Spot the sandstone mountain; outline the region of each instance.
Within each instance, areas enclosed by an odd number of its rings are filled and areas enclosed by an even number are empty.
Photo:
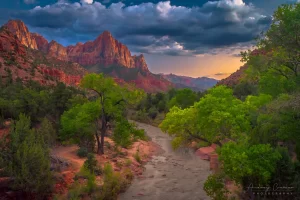
[[[132,56],[130,51],[126,46],[119,42],[107,31],[105,31],[94,40],[65,47],[55,41],[48,42],[44,37],[36,33],[31,33],[23,22],[19,20],[11,20],[4,25],[12,34],[16,36],[22,46],[23,45],[32,50],[38,50],[43,53],[47,57],[52,58],[63,63],[77,63],[84,67],[91,72],[102,72],[117,78],[120,82],[124,81],[132,83],[148,92],[165,91],[174,86],[173,84],[159,75],[155,75],[150,72],[147,66],[145,59],[143,55],[137,56]]]
[[[208,89],[216,85],[218,81],[218,80],[206,77],[201,77],[195,78],[184,76],[180,76],[173,74],[163,74],[162,76],[166,79],[173,83],[179,88],[190,88],[196,91],[203,91]]]
[[[10,81],[18,79],[18,78],[24,82],[26,81],[33,80],[40,82],[41,84],[45,84],[49,85],[58,83],[57,81],[66,83],[68,85],[77,85],[80,81],[82,77],[88,71],[82,67],[78,63],[69,63],[63,62],[57,59],[45,55],[41,52],[33,48],[27,48],[28,46],[32,47],[36,44],[32,38],[25,38],[24,35],[20,34],[21,39],[18,39],[18,36],[16,37],[15,33],[12,33],[10,28],[3,26],[0,30],[0,78],[5,81]],[[23,31],[28,29],[25,27],[21,26]],[[31,35],[25,34],[29,37]],[[27,46],[23,45],[26,44]]]

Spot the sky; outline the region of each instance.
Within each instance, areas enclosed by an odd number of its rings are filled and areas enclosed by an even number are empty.
[[[175,0],[168,1],[152,0],[46,0],[2,0],[0,8],[0,25],[4,24],[10,19],[20,19],[24,21],[31,32],[36,32],[42,35],[49,41],[55,40],[65,46],[82,42],[93,40],[105,30],[110,31],[115,38],[127,46],[133,54],[144,54],[150,70],[155,73],[170,73],[194,77],[200,77],[205,76],[220,79],[227,77],[241,66],[239,52],[253,47],[256,38],[262,31],[266,31],[272,22],[272,14],[279,5],[286,3],[294,3],[298,0]]]

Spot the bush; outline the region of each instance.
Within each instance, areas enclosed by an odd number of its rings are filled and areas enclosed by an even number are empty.
[[[100,166],[98,166],[97,161],[94,155],[95,154],[89,153],[88,152],[87,159],[84,163],[84,165],[91,173],[96,175],[100,175],[102,174],[102,170]]]
[[[214,200],[223,200],[227,199],[226,196],[229,192],[228,191],[225,187],[224,180],[224,175],[218,174],[213,174],[208,177],[204,184],[204,188],[203,188],[208,196],[212,198]]]
[[[114,172],[112,167],[111,165],[107,163],[104,167],[104,183],[101,189],[101,195],[96,199],[103,200],[117,200],[118,198],[119,193],[125,191],[128,186],[128,181],[122,177],[120,173],[116,172]]]
[[[113,138],[114,142],[119,146],[124,147],[122,148],[127,148],[132,144],[134,140],[139,139],[146,139],[144,130],[138,129],[131,123],[129,123],[127,119],[123,119],[118,122],[117,121],[116,127],[114,131]]]
[[[128,168],[132,163],[133,162],[129,159],[128,158],[125,162],[125,164]]]
[[[91,172],[89,168],[88,168],[86,164],[82,166],[78,174],[77,173],[75,179],[82,178],[87,179],[87,184],[86,186],[82,188],[82,191],[90,194],[94,191],[95,191],[96,187],[96,181],[95,183],[96,178],[94,173]]]
[[[138,110],[140,111],[137,111],[134,117],[134,120],[142,122],[148,122],[149,120],[147,113],[143,110]]]
[[[155,119],[159,112],[158,111],[155,107],[151,107],[148,111],[148,115],[151,119]]]
[[[46,118],[44,118],[42,122],[40,127],[37,132],[38,132],[38,134],[42,135],[44,139],[44,141],[47,147],[50,147],[54,145],[56,141],[56,131],[50,121]]]
[[[81,158],[83,158],[87,157],[88,153],[88,152],[87,148],[83,147],[80,147],[77,152],[77,156]]]
[[[42,197],[46,195],[51,192],[53,184],[53,176],[50,170],[50,158],[48,148],[45,148],[42,137],[36,133],[34,129],[30,129],[31,124],[30,122],[30,118],[25,116],[21,114],[18,121],[12,125],[10,135],[10,141],[3,146],[1,144],[1,153],[0,158],[1,164],[0,168],[2,168],[9,176],[14,178],[13,187],[18,190],[28,193],[35,193]]]
[[[127,168],[123,171],[123,175],[126,179],[127,180],[130,182],[134,179],[134,176],[132,172],[129,168]]]
[[[67,199],[70,200],[77,200],[81,199],[80,196],[81,198],[84,189],[82,185],[78,182],[75,182],[69,190],[68,192]]]
[[[142,161],[138,150],[134,155],[135,160],[140,163],[142,162]]]
[[[125,119],[122,120],[118,122],[117,121],[116,127],[113,134],[113,138],[112,138],[116,144],[116,145],[120,146],[124,148],[128,148],[132,143],[132,139],[131,130],[132,128],[130,123]]]

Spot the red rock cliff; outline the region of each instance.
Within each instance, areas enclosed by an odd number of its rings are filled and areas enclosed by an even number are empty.
[[[93,41],[89,41],[85,43],[77,43],[74,47],[73,45],[65,47],[55,41],[48,42],[44,37],[38,34],[29,32],[28,29],[22,21],[17,20],[13,21],[10,21],[5,25],[10,32],[25,46],[42,52],[46,54],[46,56],[56,62],[56,60],[63,62],[59,68],[67,74],[72,73],[69,71],[78,71],[79,74],[83,74],[84,70],[81,67],[69,66],[67,61],[80,64],[84,66],[91,66],[103,68],[112,66],[111,71],[106,73],[117,78],[133,82],[139,87],[151,92],[160,91],[164,91],[174,86],[172,83],[160,77],[153,75],[149,70],[143,55],[136,56],[132,56],[130,51],[126,46],[114,39],[110,32],[105,31]],[[56,78],[64,82],[71,83],[78,83],[78,77],[71,77],[64,78],[64,75],[57,75]],[[42,73],[47,75],[48,71],[47,70]],[[53,63],[52,67],[58,65]],[[129,76],[131,80],[127,80]],[[34,54],[33,57],[37,57]]]
[[[96,64],[104,67],[112,65],[123,66],[129,68],[139,68],[145,71],[149,71],[145,60],[143,55],[137,56],[132,56],[129,50],[126,46],[114,39],[110,32],[105,31],[100,35],[94,41],[90,41],[85,43],[78,43],[74,46],[65,47],[55,41],[48,42],[44,37],[38,34],[34,33],[30,33],[27,27],[22,21],[18,20],[11,20],[5,25],[11,32],[15,34],[22,44],[33,49],[37,49],[47,54],[60,60],[76,62],[84,66],[96,65]]]
[[[9,20],[5,25],[8,29],[10,32],[14,33],[23,45],[30,48],[34,49],[38,49],[35,39],[31,36],[31,34],[28,29],[27,27],[22,21],[18,20]]]
[[[67,53],[67,49],[60,44],[55,41],[51,41],[48,46],[48,55],[49,55],[56,58],[60,60],[67,61],[69,60],[68,57]]]
[[[31,37],[35,39],[37,46],[38,50],[43,51],[41,52],[47,53],[48,51],[48,46],[49,44],[47,40],[42,36],[36,33],[31,33]]]
[[[80,64],[86,66],[99,64],[103,66],[107,66],[114,65],[123,66],[129,68],[141,68],[148,72],[148,68],[143,55],[139,56],[132,56],[129,50],[126,46],[114,39],[110,32],[104,31],[96,40],[87,42],[83,44],[81,43],[76,44],[76,46],[67,46],[67,52],[69,60]]]

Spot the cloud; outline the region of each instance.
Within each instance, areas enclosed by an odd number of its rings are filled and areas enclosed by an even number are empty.
[[[159,54],[189,56],[194,56],[204,54],[214,54],[221,51],[234,55],[237,49],[248,47],[251,42],[260,32],[268,27],[271,21],[270,16],[265,16],[251,4],[247,4],[241,0],[229,0],[209,1],[199,7],[188,7],[171,5],[170,1],[154,3],[143,3],[136,5],[127,6],[121,2],[112,4],[108,6],[92,0],[81,0],[81,4],[77,2],[73,3],[60,2],[42,7],[38,6],[31,10],[25,11],[21,11],[14,13],[13,17],[22,19],[29,25],[31,30],[45,35],[49,39],[63,40],[64,44],[77,43],[80,39],[85,41],[95,39],[99,34],[105,30],[109,30],[116,38],[128,46],[132,51],[137,52]]]
[[[93,2],[93,0],[81,0],[81,3],[86,4],[92,4]]]
[[[224,76],[232,74],[230,73],[226,73],[220,72],[213,75],[216,76]]]
[[[24,3],[27,4],[34,4],[35,2],[35,0],[24,0]]]

